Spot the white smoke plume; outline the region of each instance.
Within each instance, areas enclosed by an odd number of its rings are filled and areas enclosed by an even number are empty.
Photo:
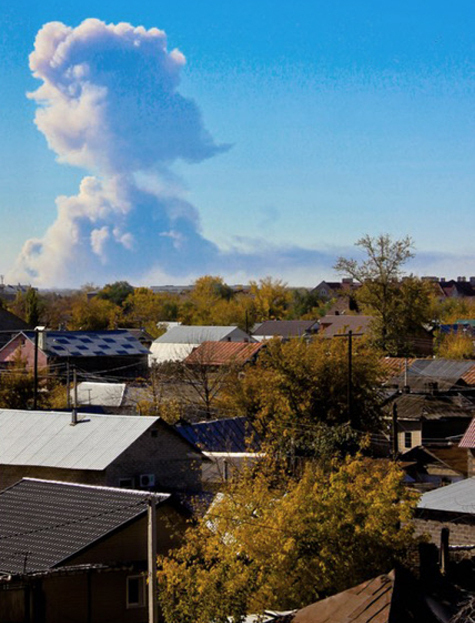
[[[61,162],[84,168],[91,174],[82,179],[78,195],[56,199],[58,216],[42,238],[26,241],[9,279],[26,280],[39,285],[75,285],[92,280],[96,282],[123,278],[136,279],[154,269],[165,274],[185,275],[191,265],[197,271],[207,271],[219,254],[217,247],[199,235],[199,219],[194,207],[181,199],[179,192],[166,190],[172,163],[179,158],[189,162],[199,162],[228,148],[216,145],[204,127],[197,104],[178,93],[180,73],[185,62],[184,56],[177,50],[168,51],[165,33],[155,28],[134,27],[126,23],[108,24],[96,19],[88,19],[74,29],[56,21],[46,24],[38,33],[30,60],[30,67],[35,77],[43,82],[29,97],[39,104],[34,121]],[[145,186],[137,181],[148,176],[160,181],[154,185]]]

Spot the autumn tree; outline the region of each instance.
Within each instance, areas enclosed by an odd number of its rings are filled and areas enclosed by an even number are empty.
[[[280,280],[267,277],[258,281],[250,281],[250,295],[252,302],[252,311],[255,322],[262,322],[266,320],[280,320],[284,318],[290,305],[292,298],[291,293],[286,284]]]
[[[255,366],[247,369],[244,375],[237,376],[226,384],[221,401],[223,410],[230,413],[246,415],[275,452],[291,458],[298,456],[330,456],[337,450],[344,452],[350,447],[356,448],[360,431],[370,431],[378,427],[380,412],[379,398],[376,392],[381,372],[377,353],[362,340],[354,341],[352,363],[352,406],[350,415],[348,401],[348,353],[346,340],[317,337],[310,344],[298,339],[285,342],[276,339],[269,341],[259,357]]]
[[[242,620],[246,613],[261,613],[266,609],[289,609],[301,607],[389,570],[411,542],[412,529],[409,519],[415,496],[403,485],[403,474],[394,462],[356,458],[346,460],[329,472],[309,466],[299,480],[281,478],[278,482],[264,471],[250,473],[243,476],[218,497],[202,520],[185,535],[183,547],[160,560],[159,583],[159,598],[166,623],[225,623]]]
[[[100,330],[116,328],[120,321],[121,317],[121,309],[111,301],[96,297],[88,298],[87,293],[80,293],[71,301],[70,315],[68,325],[68,330]]]
[[[179,309],[179,300],[177,296],[166,293],[154,293],[150,288],[140,287],[135,289],[125,300],[123,305],[124,309],[124,321],[129,327],[144,328],[154,338],[158,337],[160,330],[156,324],[161,321],[172,321],[177,320]]]
[[[367,235],[357,241],[356,245],[364,251],[366,258],[361,261],[340,257],[334,267],[336,271],[351,277],[361,284],[356,294],[358,303],[364,312],[375,317],[373,333],[376,345],[391,355],[410,355],[414,344],[412,337],[419,332],[422,324],[430,320],[430,302],[431,286],[413,277],[402,279],[404,265],[414,256],[412,239],[408,236],[394,241],[389,235],[385,234],[374,238]]]
[[[458,360],[471,359],[474,357],[474,337],[468,332],[459,331],[444,335],[438,336],[438,343],[436,352],[438,357],[448,359]]]

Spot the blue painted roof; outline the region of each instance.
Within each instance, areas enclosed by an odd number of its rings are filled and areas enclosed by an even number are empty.
[[[236,417],[202,422],[191,424],[181,424],[176,426],[176,430],[186,439],[190,442],[198,446],[201,450],[211,452],[249,452],[258,451],[260,447],[260,441],[257,433],[246,417]]]

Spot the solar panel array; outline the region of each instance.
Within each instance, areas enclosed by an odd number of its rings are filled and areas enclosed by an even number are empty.
[[[51,356],[66,357],[95,357],[148,355],[149,351],[139,341],[126,330],[112,330],[110,331],[45,331],[45,337],[46,341],[44,351]],[[35,332],[25,331],[29,339],[35,340]]]

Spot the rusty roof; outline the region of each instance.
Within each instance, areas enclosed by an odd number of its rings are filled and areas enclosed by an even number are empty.
[[[381,575],[340,593],[306,607],[298,611],[292,620],[293,623],[388,623],[389,619],[395,579],[394,572],[385,575]]]
[[[206,341],[196,348],[185,360],[186,364],[215,366],[226,365],[243,365],[255,357],[260,350],[264,345],[260,343],[232,342],[216,342]]]
[[[407,365],[408,367],[417,360],[414,358],[394,357],[390,357],[386,356],[381,358],[380,362],[385,373],[387,373],[388,377],[398,376],[404,373],[405,362],[407,361]]]
[[[459,445],[460,448],[475,448],[475,417],[469,425]]]

